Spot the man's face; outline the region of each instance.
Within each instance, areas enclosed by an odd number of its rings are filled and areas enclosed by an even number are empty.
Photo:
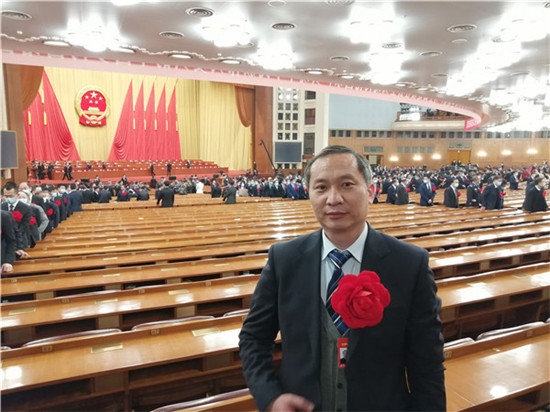
[[[17,193],[15,189],[9,189],[11,190],[4,189],[3,192],[4,198],[15,198],[17,197]]]
[[[344,153],[330,155],[320,158],[312,165],[309,186],[310,199],[316,218],[327,233],[343,233],[364,223],[367,217],[368,205],[374,200],[375,185],[367,186],[364,177],[358,170],[355,157],[351,154]]]

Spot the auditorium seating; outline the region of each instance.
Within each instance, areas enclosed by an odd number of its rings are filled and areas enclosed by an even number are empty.
[[[230,400],[236,400],[250,394],[249,390],[246,388],[239,390],[215,395],[211,397],[170,405],[155,409],[153,412],[175,412],[185,410],[197,410],[202,407],[209,408],[217,408],[220,402]],[[240,411],[244,411],[245,409],[238,408]],[[254,405],[252,401],[252,410],[253,410]]]
[[[33,346],[46,344],[65,340],[85,338],[84,337],[105,335],[122,332],[120,329],[110,328],[112,329],[98,329],[67,334],[59,336],[55,336],[47,338],[31,341],[24,344],[21,346],[24,347]]]
[[[231,206],[204,203],[183,205],[169,210],[131,208],[123,205],[111,210],[87,210],[70,218],[31,252],[32,260],[17,262],[12,273],[2,279],[3,342],[14,347],[39,338],[92,329],[117,328],[123,332],[16,348],[2,353],[2,366],[5,410],[82,409],[143,410],[244,388],[237,348],[237,336],[270,244],[318,229],[309,203],[265,199]],[[490,388],[483,387],[474,395],[464,390],[460,371],[465,370],[474,379],[483,379],[474,371],[496,348],[507,353],[512,346],[524,345],[541,357],[539,337],[549,333],[547,324],[491,339],[492,347],[484,341],[472,342],[471,338],[493,329],[508,329],[548,318],[550,213],[527,214],[513,208],[496,211],[462,210],[450,213],[443,207],[422,208],[416,205],[398,206],[379,204],[371,206],[369,220],[373,227],[427,249],[442,301],[441,317],[446,341],[447,368],[453,377],[447,381],[448,409],[496,409],[513,405],[540,406],[547,397],[541,383],[550,381],[531,358],[540,380],[516,392],[489,396]],[[253,407],[250,395],[236,400],[222,400],[204,410],[242,410]],[[55,374],[45,373],[57,364],[63,365]],[[81,360],[81,365],[68,365],[68,358]],[[276,364],[281,357],[278,345],[275,351]],[[521,386],[521,379],[514,379],[514,385]],[[224,313],[239,312],[223,318]],[[50,318],[40,320],[44,312]]]

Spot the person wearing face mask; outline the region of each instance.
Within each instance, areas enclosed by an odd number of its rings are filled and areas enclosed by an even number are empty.
[[[466,207],[477,207],[481,206],[480,180],[479,176],[475,175],[472,179],[472,183],[467,187],[467,198]]]
[[[502,202],[501,198],[502,188],[501,189],[502,181],[502,177],[496,175],[493,179],[492,183],[489,183],[485,188],[482,193],[482,201],[483,209],[488,210],[502,209]]]
[[[523,205],[523,210],[530,212],[536,212],[549,210],[545,196],[545,187],[548,185],[545,185],[544,177],[540,176],[534,180],[534,184],[529,190],[526,195]]]
[[[17,185],[13,182],[8,182],[4,185],[3,194],[6,201],[1,204],[1,209],[10,212],[16,221],[16,229],[21,233],[21,239],[17,249],[20,250],[29,248],[31,243],[30,222],[32,215],[30,207],[22,202],[20,202],[17,196]]]
[[[420,197],[420,206],[432,206],[436,193],[435,186],[430,180],[429,176],[425,176],[421,185],[419,189]]]
[[[32,204],[27,193],[23,191],[19,191],[17,195],[18,200],[23,203],[29,206],[31,210],[30,230],[31,238],[31,247],[35,247],[36,243],[42,240],[42,235],[44,231],[48,224],[48,220],[46,215],[44,211],[40,206]]]
[[[459,208],[458,194],[459,180],[455,177],[451,182],[451,184],[447,188],[444,193],[444,206],[452,208]]]

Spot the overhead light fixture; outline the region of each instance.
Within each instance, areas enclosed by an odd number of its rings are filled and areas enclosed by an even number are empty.
[[[233,47],[239,45],[245,45],[250,43],[251,33],[250,26],[247,20],[238,15],[235,14],[224,17],[219,16],[206,19],[201,28],[203,39],[213,42],[216,47]]]
[[[421,156],[417,154],[418,155],[414,155],[413,158],[414,161],[418,161],[422,160],[422,157]]]
[[[477,153],[478,157],[486,157],[487,155],[488,154],[484,151],[480,151]]]
[[[63,40],[60,40],[51,39],[47,40],[44,40],[43,43],[45,45],[57,47],[70,47],[71,45],[67,42]]]
[[[447,31],[454,33],[458,33],[471,31],[477,28],[477,26],[473,24],[457,24],[459,25],[454,25],[447,28]]]
[[[293,67],[293,53],[288,42],[282,41],[274,43],[264,43],[259,48],[256,57],[257,62],[266,70],[276,70],[289,69]]]
[[[416,90],[421,91],[425,91],[429,90],[429,87],[423,86],[418,87]]]
[[[124,53],[128,54],[132,54],[136,52],[135,49],[128,47],[121,46],[117,47],[113,47],[108,49],[114,52]]]
[[[433,154],[432,157],[433,160],[439,160],[441,159],[441,155],[439,154]]]
[[[381,42],[390,37],[395,30],[395,22],[389,18],[385,18],[379,19],[375,17],[371,17],[360,20],[352,21],[349,26],[349,33],[350,41],[355,44],[361,43],[365,43],[369,44],[373,42],[374,39]]]
[[[24,21],[31,20],[32,16],[30,14],[17,11],[9,10],[3,10],[1,13],[2,17],[4,17],[13,20]]]
[[[108,27],[104,26],[99,18],[95,16],[86,21],[82,21],[74,20],[69,22],[69,26],[68,33],[65,39],[67,41],[72,45],[82,47],[91,52],[102,52],[108,49],[118,49],[120,46],[120,42],[117,30],[115,27]]]
[[[393,162],[397,162],[399,159],[398,157],[394,155],[395,156],[390,156],[389,160]]]
[[[500,153],[504,156],[509,156],[513,153],[509,150],[504,150]]]
[[[222,63],[232,65],[237,65],[241,64],[241,61],[236,59],[223,59],[219,61]]]
[[[191,59],[192,57],[191,55],[184,53],[173,53],[169,54],[170,57],[178,59]]]
[[[323,70],[319,69],[310,69],[306,70],[306,73],[314,75],[321,75],[325,72]]]
[[[397,82],[399,83],[395,83],[394,86],[399,87],[406,87],[407,85],[408,84],[401,82]]]
[[[184,37],[184,34],[179,32],[173,31],[163,31],[159,33],[159,36],[164,38],[173,40],[180,39]]]
[[[527,154],[534,155],[532,154],[537,154],[537,150],[533,148],[531,148],[527,150]]]
[[[547,26],[548,24],[547,20],[536,18],[520,18],[514,20],[501,30],[499,38],[503,41],[509,41],[518,40],[522,42],[528,42],[544,39],[548,34]]]
[[[355,75],[351,74],[340,74],[337,76],[341,79],[348,80],[355,78]]]
[[[204,7],[194,7],[186,10],[186,13],[191,16],[204,18],[212,16],[214,13],[214,11],[208,8]]]

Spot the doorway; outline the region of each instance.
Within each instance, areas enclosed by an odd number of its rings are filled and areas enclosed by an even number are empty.
[[[471,151],[469,150],[449,150],[448,153],[448,164],[452,164],[453,161],[457,162],[461,161],[460,162],[465,165],[469,163],[470,161],[470,157]]]

